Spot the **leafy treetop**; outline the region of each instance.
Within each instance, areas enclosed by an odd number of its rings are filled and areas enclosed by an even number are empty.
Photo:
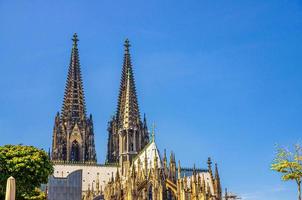
[[[277,148],[277,151],[276,156],[271,166],[271,169],[276,171],[282,173],[282,177],[281,175],[282,180],[287,181],[291,180],[295,181],[298,187],[298,199],[301,200],[301,191],[302,171],[302,149],[301,145],[297,144],[296,144],[293,152],[285,148]]]
[[[43,150],[38,149],[32,146],[14,145],[7,145],[3,146],[0,146],[0,199],[4,199],[5,193],[6,182],[8,177],[13,176],[16,180],[16,199],[28,199],[32,197],[36,192],[36,188],[40,187],[40,185],[48,182],[48,176],[53,173],[53,167],[51,162],[46,152]]]

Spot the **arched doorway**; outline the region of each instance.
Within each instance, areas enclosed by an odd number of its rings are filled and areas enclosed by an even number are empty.
[[[71,161],[80,161],[80,147],[79,143],[75,140],[72,142],[71,149]]]

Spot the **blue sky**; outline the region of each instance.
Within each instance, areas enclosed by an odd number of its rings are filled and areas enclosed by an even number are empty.
[[[192,166],[195,162],[199,167],[206,168],[206,159],[210,155],[219,165],[223,186],[249,200],[290,200],[296,198],[295,184],[281,182],[278,174],[270,171],[269,166],[274,156],[274,144],[291,145],[300,140],[302,131],[302,2],[298,0],[259,0],[247,1],[241,0],[227,1],[221,0],[159,1],[143,1],[139,0],[125,1],[43,1],[33,0],[31,1],[0,1],[0,83],[1,87],[0,104],[0,145],[21,143],[48,149],[51,145],[51,138],[55,114],[61,107],[70,55],[72,33],[77,32],[80,40],[79,47],[88,113],[93,113],[98,159],[102,163],[105,159],[107,135],[106,129],[107,123],[116,108],[123,53],[123,42],[126,37],[130,39],[132,46],[131,50],[141,113],[146,113],[149,124],[156,122],[156,139],[160,149],[173,150],[184,166]]]

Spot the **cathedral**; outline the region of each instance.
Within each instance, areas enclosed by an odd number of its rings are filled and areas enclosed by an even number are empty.
[[[130,47],[129,40],[125,40],[125,51],[122,72],[120,90],[116,114],[109,123],[108,131],[109,135],[108,144],[107,163],[119,163],[122,167],[126,165],[126,161],[131,161],[149,142],[149,137],[145,115],[144,117],[144,121],[141,120],[140,115],[133,73],[129,49]]]
[[[165,150],[162,155],[156,144],[155,130],[149,131],[145,114],[141,119],[130,53],[130,44],[128,38],[124,44],[124,54],[117,108],[115,114],[108,123],[108,135],[106,160],[104,164],[97,163],[95,147],[94,134],[92,115],[87,116],[85,102],[78,47],[78,37],[74,33],[70,61],[61,113],[56,113],[52,141],[51,159],[54,164],[54,177],[65,177],[74,171],[81,169],[83,173],[82,178],[82,196],[84,200],[95,200],[99,199],[112,200],[223,200],[219,174],[217,164],[213,168],[211,158],[208,159],[206,168],[202,169],[194,167],[190,168],[182,167],[181,162],[176,160],[175,153],[171,153],[168,160]]]

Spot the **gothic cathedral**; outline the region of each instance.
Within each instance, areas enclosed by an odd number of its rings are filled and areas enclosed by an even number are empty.
[[[74,33],[72,50],[65,91],[64,99],[61,113],[57,113],[54,125],[51,158],[54,163],[55,172],[54,177],[66,177],[71,172],[79,169],[83,171],[82,192],[83,200],[96,200],[100,199],[111,200],[222,200],[222,196],[220,180],[217,164],[215,164],[215,169],[213,173],[212,168],[212,162],[209,157],[207,169],[189,168],[181,167],[179,160],[177,165],[176,159],[174,153],[171,153],[169,161],[165,153],[161,154],[156,144],[154,128],[150,136],[148,129],[145,114],[141,120],[130,52],[130,46],[128,38],[124,44],[124,55],[119,93],[116,112],[109,122],[107,130],[108,131],[107,152],[105,164],[97,164],[94,137],[94,133],[92,115],[87,118],[82,78],[79,59],[78,46],[78,38]]]

